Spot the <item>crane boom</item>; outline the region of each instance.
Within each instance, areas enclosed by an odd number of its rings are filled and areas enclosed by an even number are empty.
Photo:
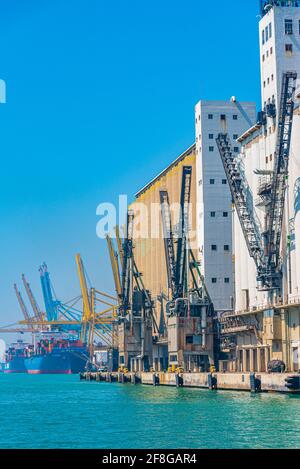
[[[123,248],[123,257],[122,280],[122,313],[125,317],[130,307],[130,291],[132,287],[133,263],[133,227],[134,215],[133,211],[128,211],[127,216],[127,220],[126,237],[124,241]]]
[[[122,292],[120,275],[119,266],[118,254],[114,251],[113,243],[111,238],[108,234],[106,237],[108,248],[113,275],[114,278],[115,288],[118,298],[122,297]]]
[[[181,194],[180,205],[180,212],[179,229],[177,247],[176,267],[177,287],[177,291],[176,296],[179,297],[183,296],[185,279],[187,271],[186,266],[187,244],[188,235],[189,229],[189,209],[191,189],[192,175],[192,166],[183,166],[182,179]]]
[[[160,199],[162,220],[163,232],[164,239],[165,251],[167,270],[168,282],[168,286],[172,293],[173,299],[176,295],[176,268],[175,257],[174,242],[172,228],[171,214],[170,209],[168,191],[160,191]]]
[[[269,265],[273,264],[278,268],[280,261],[280,248],[283,217],[288,176],[288,172],[290,148],[294,106],[294,95],[296,84],[297,72],[286,72],[283,75],[279,117],[277,127],[277,134],[276,149],[274,157],[274,166],[273,175],[271,181],[271,203],[269,207],[268,230],[268,259]]]
[[[77,268],[80,284],[81,291],[83,302],[83,311],[82,320],[85,321],[89,321],[92,316],[92,309],[87,286],[83,263],[80,254],[76,254],[76,260]]]
[[[254,259],[257,269],[260,269],[264,263],[263,254],[263,248],[260,235],[259,230],[252,212],[249,207],[246,197],[247,191],[242,177],[239,170],[238,163],[234,155],[228,135],[220,133],[216,140],[228,182],[232,197],[244,236],[250,257]]]
[[[39,319],[37,320],[41,321],[43,320],[43,316],[40,310],[32,291],[30,285],[27,281],[24,274],[22,274],[22,280],[27,294],[31,305],[35,315],[36,319]]]
[[[25,320],[27,322],[29,330],[32,325],[32,321],[29,314],[28,310],[25,304],[22,296],[20,290],[19,292],[18,288],[16,284],[14,284],[14,288],[19,304]]]
[[[283,75],[279,113],[277,125],[277,135],[274,168],[270,175],[270,181],[263,193],[258,192],[266,207],[266,230],[261,233],[255,221],[254,212],[250,210],[246,197],[247,190],[239,170],[238,163],[232,151],[228,134],[218,134],[217,143],[233,199],[250,256],[254,259],[257,270],[257,279],[262,290],[268,290],[281,289],[282,269],[280,255],[280,250],[285,200],[287,185],[290,148],[294,106],[293,96],[295,91],[297,72],[285,72]]]

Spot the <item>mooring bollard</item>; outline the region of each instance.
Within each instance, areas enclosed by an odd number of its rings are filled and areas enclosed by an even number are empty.
[[[182,376],[181,376],[178,374],[176,374],[176,387],[183,387],[183,380]]]
[[[217,388],[217,377],[212,375],[212,373],[208,373],[208,377],[207,375],[208,381],[208,386],[209,390],[216,390]]]
[[[153,375],[153,386],[158,386],[160,384],[159,381],[159,374],[158,376],[155,372]]]

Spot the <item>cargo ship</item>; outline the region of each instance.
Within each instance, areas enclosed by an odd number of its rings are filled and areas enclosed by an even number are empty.
[[[87,363],[89,359],[86,345],[81,342],[78,338],[68,334],[60,332],[40,332],[34,335],[34,345],[25,349],[25,357],[24,362],[27,374],[70,374],[79,373],[85,370]]]
[[[52,374],[76,374],[85,371],[89,358],[87,347],[79,340],[62,332],[39,332],[34,335],[34,345],[26,344],[19,340],[17,348],[15,343],[9,348],[6,354],[6,362],[4,366],[4,373]]]
[[[2,371],[5,373],[26,373],[27,371],[25,365],[25,349],[30,346],[21,340],[19,340],[15,343],[11,344],[11,345],[6,352],[5,357],[5,363],[2,364]]]

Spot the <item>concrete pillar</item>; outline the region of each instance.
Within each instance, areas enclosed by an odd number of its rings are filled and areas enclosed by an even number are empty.
[[[270,351],[269,347],[266,347],[265,352],[265,368],[267,372],[268,369],[268,364],[270,360]]]
[[[257,348],[257,371],[260,372],[261,372],[262,368],[261,367],[261,349],[259,348]]]
[[[250,370],[248,371],[252,372],[255,371],[254,366],[254,350],[252,349],[249,350],[250,358],[249,360],[250,364]]]
[[[247,356],[245,348],[243,351],[242,349],[242,371],[245,372],[247,371]]]

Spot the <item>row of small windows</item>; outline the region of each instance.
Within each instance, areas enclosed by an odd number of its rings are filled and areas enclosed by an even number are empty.
[[[272,74],[270,78],[269,76],[266,81],[263,82],[264,89],[268,84],[269,86],[270,82],[274,81],[274,74]]]
[[[216,213],[217,212],[214,211],[210,212],[210,214],[211,218],[215,218],[216,217]],[[223,216],[224,218],[228,218],[228,212],[223,212]]]
[[[209,146],[209,152],[214,152],[215,148],[214,146]],[[239,147],[234,147],[234,151],[235,153],[239,153]]]
[[[227,117],[226,114],[221,114],[220,116],[220,120],[222,121],[226,121]],[[213,120],[214,118],[214,114],[209,113],[207,117],[208,117],[208,120]],[[233,120],[238,120],[238,116],[237,114],[233,114],[232,117]],[[198,118],[196,117],[195,121],[196,123],[201,120],[200,116],[199,114]]]
[[[209,183],[211,184],[209,185],[214,185],[216,181],[215,179],[210,179]],[[222,179],[222,185],[226,185],[227,183],[227,179]],[[203,185],[202,184],[202,180],[199,180],[199,186]]]
[[[218,249],[217,245],[211,245],[211,250],[213,251],[217,251]],[[224,245],[224,250],[225,252],[229,252],[230,248],[229,245]]]
[[[264,53],[262,57],[263,62],[266,60],[264,59],[270,57],[268,56],[273,54],[273,47],[271,47],[269,52],[269,50],[267,50],[265,55]]]
[[[268,162],[272,162],[273,160],[273,155],[271,154],[270,156],[266,156],[266,164],[268,164]]]
[[[215,179],[210,179],[210,185],[214,185],[215,183]],[[227,179],[222,179],[222,184],[225,185],[227,184]]]
[[[233,140],[237,140],[238,138],[238,134],[233,134]],[[209,139],[212,140],[214,139],[214,134],[209,134]]]
[[[228,278],[224,278],[224,282],[225,284],[229,284],[230,282],[230,278],[226,277]],[[212,278],[211,280],[213,284],[216,284],[218,280],[217,278]]]
[[[272,36],[272,23],[268,23],[270,24],[262,31],[262,44],[264,45]]]
[[[214,119],[214,115],[212,114],[208,114],[208,118],[209,120],[213,120]],[[220,117],[221,120],[226,120],[226,116],[225,114],[221,114]],[[238,120],[238,116],[237,114],[233,114],[233,117],[232,115],[233,120]]]

